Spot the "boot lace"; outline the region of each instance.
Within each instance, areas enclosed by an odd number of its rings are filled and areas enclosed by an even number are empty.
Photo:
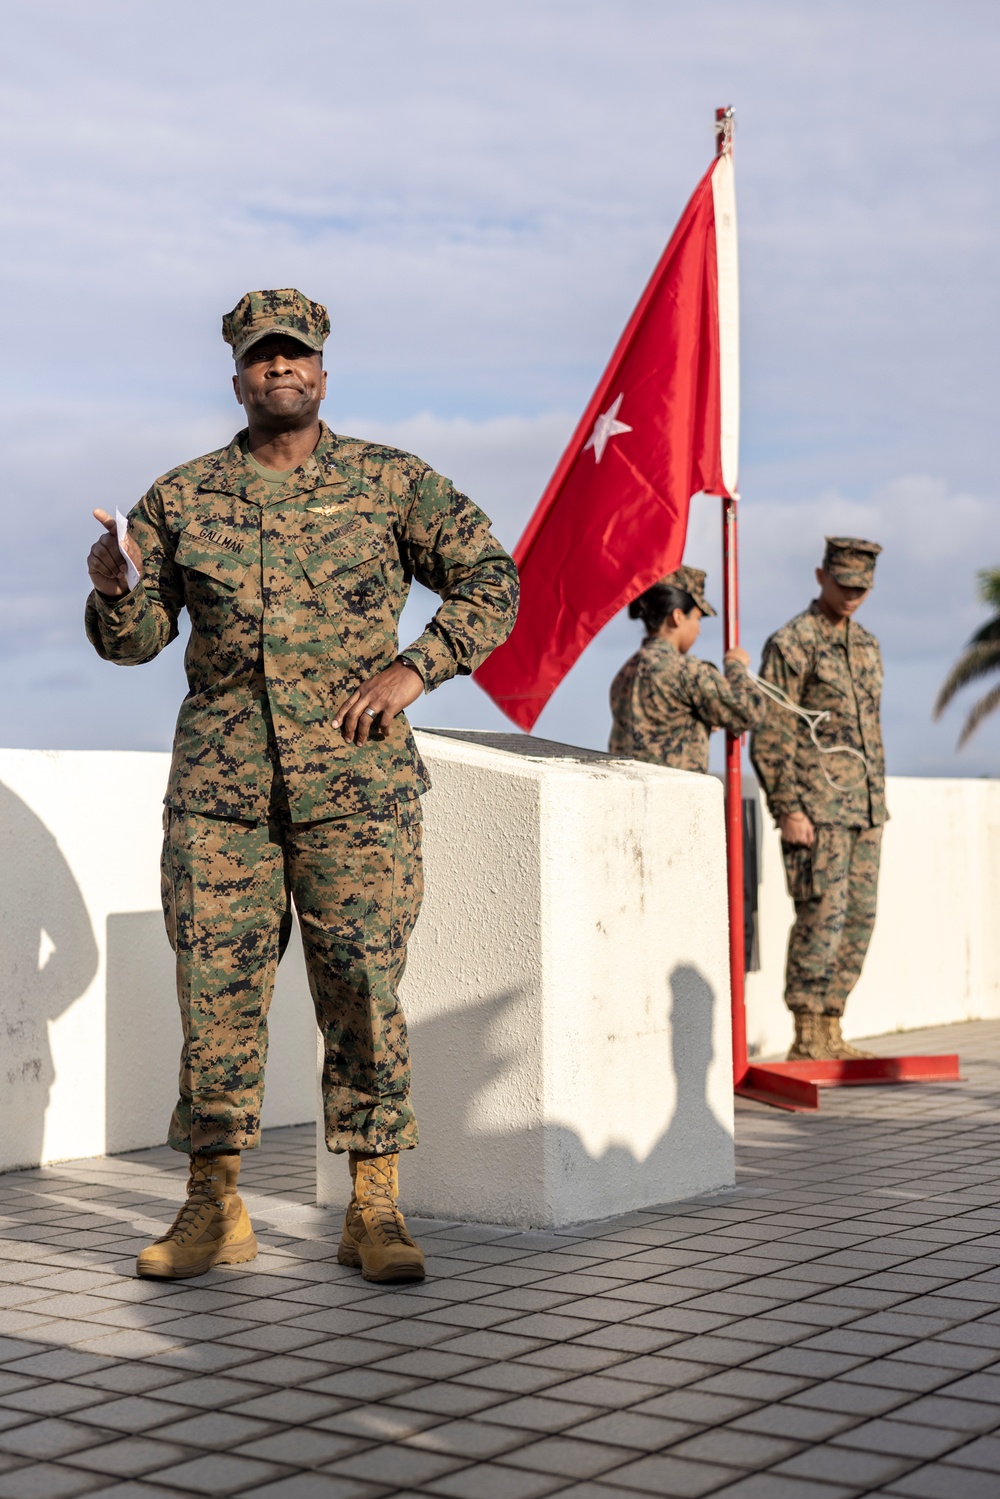
[[[210,1164],[192,1161],[186,1199],[179,1210],[171,1227],[157,1242],[166,1242],[173,1240],[183,1243],[204,1225],[204,1213],[206,1208],[223,1209],[224,1199],[216,1195],[213,1189],[213,1172]]]
[[[794,1044],[790,1056],[802,1059],[820,1059],[826,1055],[826,1046],[820,1021],[820,1017],[809,1012],[800,1012],[795,1016],[796,1031]]]
[[[414,1243],[406,1229],[403,1216],[390,1199],[379,1197],[365,1199],[360,1205],[364,1223],[370,1237],[381,1244],[400,1243],[410,1246]]]
[[[356,1207],[362,1215],[365,1228],[372,1239],[382,1244],[399,1243],[412,1247],[414,1242],[407,1231],[404,1218],[395,1203],[392,1193],[392,1179],[391,1170],[377,1164],[379,1157],[374,1157],[366,1159],[366,1169],[362,1192],[356,1199]]]

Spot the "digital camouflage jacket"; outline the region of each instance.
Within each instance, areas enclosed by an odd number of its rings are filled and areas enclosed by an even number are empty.
[[[761,674],[801,707],[830,714],[817,727],[817,738],[823,746],[845,745],[865,755],[868,771],[854,755],[821,755],[813,744],[807,723],[783,707],[768,701],[763,721],[751,737],[751,759],[774,819],[795,811],[804,811],[815,824],[849,827],[879,826],[886,821],[884,754],[880,722],[880,701],[884,673],[877,638],[853,620],[834,627],[815,603],[772,635],[764,647]],[[827,776],[844,789],[830,786]]]
[[[275,778],[283,778],[293,822],[354,814],[388,797],[411,798],[427,788],[427,778],[406,719],[398,714],[383,738],[360,746],[347,743],[332,722],[335,708],[364,680],[391,664],[398,652],[397,626],[413,577],[444,600],[428,627],[403,654],[431,690],[457,673],[470,673],[511,631],[517,610],[518,582],[514,563],[490,532],[488,518],[449,482],[409,453],[332,434],[324,424],[314,453],[278,487],[256,476],[244,456],[239,433],[228,447],[183,465],[157,481],[130,514],[130,530],[143,556],[144,578],[119,601],[91,593],[87,606],[87,633],[101,657],[126,666],[149,661],[177,636],[180,609],[188,609],[192,631],[185,660],[189,690],[179,712],[166,802],[179,809],[253,821],[266,817]]]
[[[739,663],[727,663],[724,676],[711,664],[682,653],[664,637],[654,636],[645,639],[639,651],[622,667],[611,686],[612,730],[609,747],[611,753],[672,768],[708,773],[710,732],[714,726],[742,734],[760,719],[763,700]]]

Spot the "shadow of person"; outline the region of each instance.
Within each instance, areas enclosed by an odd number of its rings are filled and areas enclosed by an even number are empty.
[[[606,1194],[603,1204],[599,1195],[592,1200],[587,1220],[597,1222],[635,1207],[648,1209],[692,1198],[733,1185],[735,1178],[734,1134],[721,1122],[710,1102],[714,1091],[732,1089],[729,1069],[720,1078],[716,1066],[716,991],[700,971],[691,964],[677,964],[670,974],[670,1066],[673,1074],[675,1105],[668,1125],[647,1154],[621,1144],[610,1145],[598,1158],[589,1153],[576,1133],[550,1126],[549,1158],[559,1162],[565,1177],[589,1172],[608,1195],[610,1186],[621,1194],[617,1202]]]
[[[665,1026],[655,1027],[648,1044],[662,1037],[662,1088],[668,1097],[673,1069],[675,1108],[651,1148],[631,1099],[623,1099],[620,1113],[611,1112],[601,1069],[580,1072],[578,1091],[572,1112],[579,1118],[604,1116],[611,1139],[603,1148],[589,1148],[581,1132],[564,1121],[538,1119],[539,1100],[545,1091],[545,1060],[534,1007],[517,988],[482,998],[478,1003],[423,1018],[416,1005],[410,1019],[415,1104],[423,1146],[406,1162],[404,1190],[410,1206],[427,1215],[546,1226],[601,1219],[636,1208],[678,1201],[732,1185],[735,1175],[733,1135],[712,1109],[712,1093],[731,1091],[731,1076],[716,1067],[716,995],[712,986],[694,965],[679,964],[670,972],[671,1007],[668,1043]]]
[[[689,1179],[691,1196],[705,1190],[705,1182],[735,1179],[734,1136],[720,1121],[711,1104],[712,1080],[717,1020],[715,991],[698,969],[691,964],[678,964],[670,973],[672,1056],[677,1101],[671,1122],[654,1150],[672,1163],[671,1175],[681,1190]],[[728,1091],[732,1081],[727,1071],[723,1084]]]
[[[37,1164],[42,1154],[46,1110],[55,1075],[47,1026],[86,991],[98,968],[98,947],[80,889],[55,839],[38,816],[6,786],[0,782],[0,1083],[0,1170]]]

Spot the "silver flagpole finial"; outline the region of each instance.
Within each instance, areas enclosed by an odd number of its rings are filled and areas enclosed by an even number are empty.
[[[733,136],[735,121],[735,113],[732,106],[716,108],[715,118],[716,156],[722,155],[731,151],[733,142]]]

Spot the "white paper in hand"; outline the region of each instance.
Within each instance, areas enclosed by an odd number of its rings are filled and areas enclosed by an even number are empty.
[[[118,546],[120,552],[126,563],[127,580],[129,592],[135,587],[139,580],[139,573],[134,563],[126,550],[125,541],[128,530],[128,518],[116,507],[116,519]]]

